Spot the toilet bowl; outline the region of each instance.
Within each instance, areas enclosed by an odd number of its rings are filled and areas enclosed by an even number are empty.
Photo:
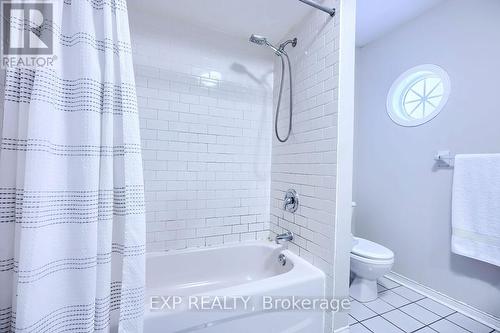
[[[394,253],[390,250],[383,246],[365,239],[354,237],[350,258],[351,268],[354,278],[350,286],[350,296],[361,302],[367,302],[375,300],[378,296],[377,284],[377,280],[390,271],[394,262]]]

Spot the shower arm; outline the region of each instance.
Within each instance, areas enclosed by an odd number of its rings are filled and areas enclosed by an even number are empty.
[[[320,10],[325,12],[329,14],[331,17],[335,16],[336,10],[335,8],[329,8],[325,6],[323,6],[311,0],[298,0],[301,1],[301,2]]]
[[[279,51],[282,53],[287,53],[283,50],[285,50],[285,48],[288,44],[292,44],[293,47],[296,47],[297,43],[297,38],[293,38],[295,39],[285,41],[284,43],[280,44]]]

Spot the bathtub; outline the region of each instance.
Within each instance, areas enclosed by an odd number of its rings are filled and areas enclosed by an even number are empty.
[[[289,251],[270,242],[247,242],[240,244],[189,250],[155,253],[149,253],[147,257],[146,274],[146,308],[144,326],[144,333],[192,332],[209,333],[278,333],[283,332],[323,333],[324,313],[317,310],[269,311],[258,306],[265,295],[278,298],[293,296],[305,298],[324,298],[325,288],[325,276],[323,272]],[[258,304],[255,308],[244,308],[242,302],[237,306],[230,302],[226,308],[197,308],[196,304],[203,304],[201,300],[214,296],[221,300],[226,298],[233,301],[239,298],[252,299],[249,304]],[[282,265],[278,260],[279,254],[285,254],[286,264]],[[197,303],[192,300],[201,301]]]

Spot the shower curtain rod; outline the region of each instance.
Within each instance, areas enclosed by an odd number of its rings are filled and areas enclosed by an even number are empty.
[[[325,12],[329,14],[331,17],[335,16],[336,10],[335,8],[328,8],[317,3],[311,0],[298,0],[308,5]]]

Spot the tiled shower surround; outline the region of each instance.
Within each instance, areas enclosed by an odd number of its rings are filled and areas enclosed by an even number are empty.
[[[294,107],[292,135],[286,143],[280,143],[273,135],[272,154],[271,216],[271,234],[275,234],[290,230],[295,234],[295,238],[288,248],[324,271],[327,276],[326,295],[333,295],[333,278],[334,244],[336,212],[337,133],[339,42],[338,15],[333,19],[321,12],[315,10],[304,21],[300,23],[285,38],[298,37],[297,47],[289,52],[293,67],[294,82],[293,87]],[[293,214],[283,211],[282,206],[283,198],[287,189],[295,189],[299,196],[299,210]],[[286,99],[280,115],[280,133],[285,134],[288,118],[287,108],[289,104]],[[279,90],[279,69],[282,64],[275,62],[274,92]],[[332,318],[328,318],[325,332],[331,332]],[[336,7],[336,3],[332,1],[327,4]]]
[[[149,40],[141,35],[132,35],[135,47],[135,68],[142,136],[147,216],[147,242],[149,250],[165,250],[204,246],[248,240],[266,239],[269,234],[270,149],[271,131],[271,94],[272,74],[259,81],[252,79],[250,66],[237,54],[228,54],[226,60],[210,53],[210,47],[196,47],[196,38],[214,38],[203,31],[193,31],[192,46],[186,49],[176,44],[163,45],[161,38]],[[217,38],[237,47],[231,38],[217,33]],[[267,63],[269,73],[272,67],[272,56]],[[253,47],[242,40],[243,47]],[[186,30],[197,28],[185,26]]]
[[[336,191],[337,103],[338,69],[338,34],[337,17],[332,19],[322,13],[315,11],[286,36],[297,37],[299,41],[296,48],[289,52],[293,66],[294,82],[294,99],[293,132],[288,142],[280,143],[274,137],[272,151],[271,220],[271,231],[276,234],[290,229],[295,234],[295,238],[289,248],[323,270],[328,276],[333,276],[333,257]],[[294,214],[283,212],[282,205],[284,194],[290,188],[295,189],[299,196],[299,210]],[[285,104],[280,118],[280,132],[285,134],[288,121],[287,104]],[[279,90],[279,75],[275,74],[275,91]],[[280,64],[276,63],[274,68],[279,68]]]
[[[295,240],[289,245],[290,249],[324,271],[328,276],[333,277],[333,255],[335,224],[337,122],[338,50],[338,15],[333,19],[319,11],[311,10],[306,18],[282,38],[298,38],[297,48],[287,49],[291,59],[294,78],[294,112],[293,131],[288,143],[279,143],[275,138],[273,128],[273,93],[278,91],[280,64],[272,61],[279,60],[269,49],[196,27],[178,24],[167,28],[162,24],[143,33],[132,30],[142,131],[147,200],[148,250],[164,250],[209,245],[253,239],[263,239],[289,229],[295,233]],[[300,198],[300,206],[295,215],[281,210],[285,190],[295,188]],[[280,133],[286,134],[288,101],[286,84],[280,120]],[[150,33],[156,29],[162,32],[156,37]],[[168,40],[167,45],[159,45],[158,40]],[[174,29],[167,38],[161,33]],[[332,295],[331,278],[327,292]],[[225,52],[214,53],[225,45]]]
[[[268,203],[268,152],[265,135],[261,137],[263,130],[259,121],[264,105],[260,104],[265,97],[261,91],[229,82],[213,80],[214,87],[204,86],[205,78],[146,66],[137,66],[137,82],[142,125],[143,155],[147,195],[148,223],[147,227],[149,244],[154,248],[171,249],[209,245],[246,240],[262,239],[267,237],[269,228]]]

